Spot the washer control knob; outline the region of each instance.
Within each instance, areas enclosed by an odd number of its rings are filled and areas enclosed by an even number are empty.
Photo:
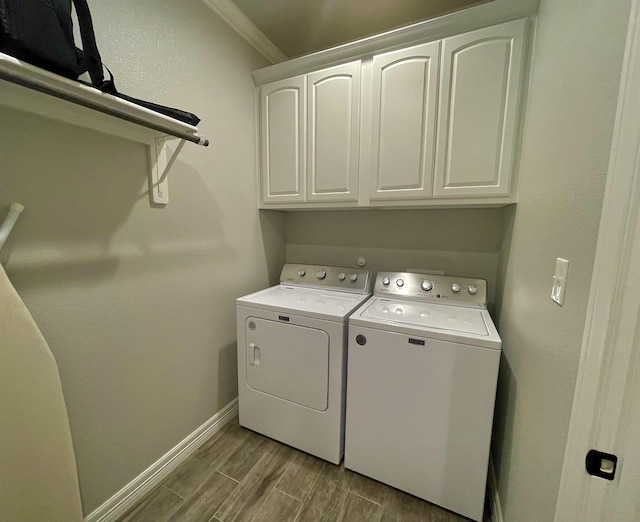
[[[429,280],[424,280],[421,284],[421,286],[422,290],[427,291],[431,291],[433,288],[433,282]]]
[[[469,294],[473,295],[477,294],[478,290],[476,286],[477,285],[469,284],[467,288]]]
[[[355,282],[357,281],[358,277],[359,276],[355,273],[349,276],[350,281]]]
[[[304,277],[306,275],[306,271],[303,269],[299,269],[297,273],[299,275],[297,276]]]
[[[326,275],[326,271],[324,270],[320,270],[316,272],[316,275],[317,279],[321,280],[325,279]]]
[[[341,273],[338,275],[338,279],[341,281],[344,281],[346,279],[346,275],[345,273]]]
[[[451,290],[455,293],[461,292],[460,291],[460,285],[457,283],[453,283],[451,286]]]
[[[388,286],[390,283],[390,279],[388,277],[384,277],[386,278],[383,278],[382,283],[384,286]]]
[[[401,288],[402,287],[404,286],[404,281],[403,279],[400,279],[396,280],[396,285]]]

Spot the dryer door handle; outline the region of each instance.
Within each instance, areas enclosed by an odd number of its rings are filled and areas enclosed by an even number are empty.
[[[262,364],[261,363],[261,352],[259,347],[254,343],[250,343],[249,345],[250,353],[249,364],[253,366]]]

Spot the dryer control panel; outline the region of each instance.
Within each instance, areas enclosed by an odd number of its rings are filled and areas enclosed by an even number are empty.
[[[371,278],[370,271],[362,268],[338,267],[318,265],[290,264],[284,264],[280,278],[281,284],[286,284],[299,285],[309,287],[318,287],[330,289],[364,294],[370,292],[371,282]]]
[[[485,280],[463,277],[401,272],[378,272],[374,289],[374,295],[381,297],[398,297],[411,300],[486,309],[487,284]]]

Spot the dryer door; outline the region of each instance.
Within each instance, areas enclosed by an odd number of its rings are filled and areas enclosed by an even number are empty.
[[[255,390],[320,411],[326,410],[328,405],[329,339],[326,331],[253,317],[248,317],[245,324],[246,334],[246,380],[248,385]]]

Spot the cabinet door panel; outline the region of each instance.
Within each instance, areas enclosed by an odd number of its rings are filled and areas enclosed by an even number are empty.
[[[359,61],[308,74],[307,80],[308,95],[307,168],[307,201],[357,201],[359,139],[360,63]]]
[[[304,200],[304,131],[305,117],[304,113],[305,95],[304,75],[294,78],[271,83],[261,87],[261,178],[263,203],[284,203]]]
[[[515,21],[443,40],[443,58],[440,93],[441,97],[438,127],[438,142],[434,197],[506,196],[510,193],[514,159],[514,151],[521,86],[525,21]]]
[[[440,41],[373,57],[372,109],[372,178],[371,199],[396,199],[430,197],[432,192],[434,156],[438,66]]]

